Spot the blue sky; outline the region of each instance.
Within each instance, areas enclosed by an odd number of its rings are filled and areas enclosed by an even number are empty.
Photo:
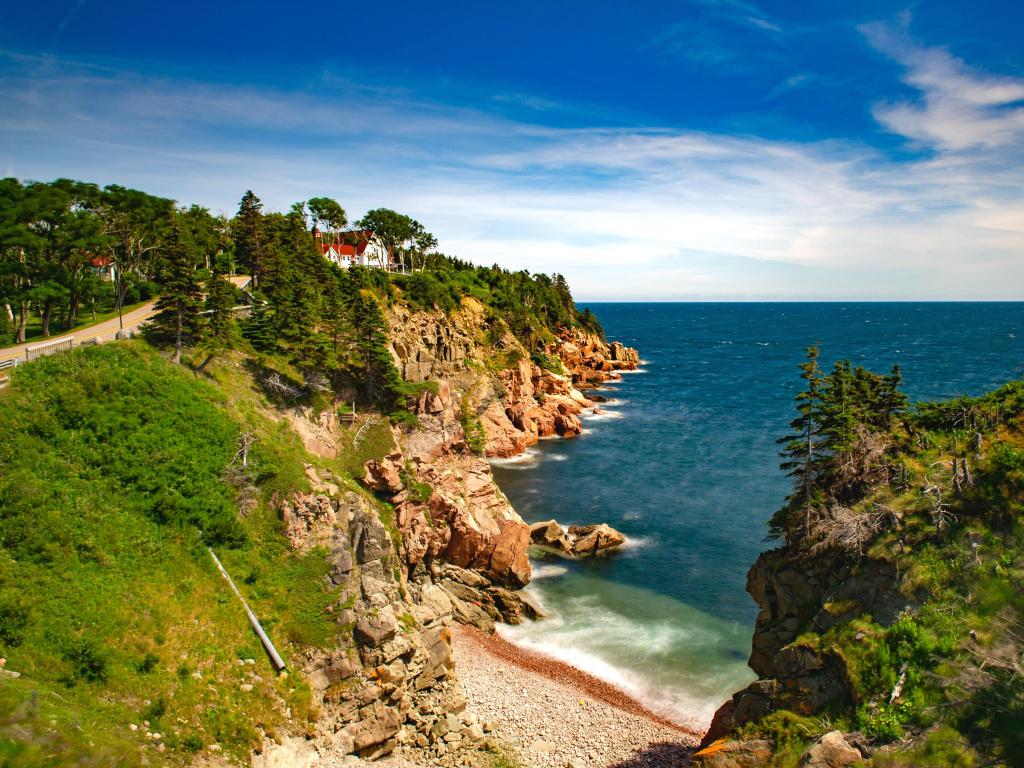
[[[0,9],[0,157],[6,174],[26,179],[73,178],[126,184],[230,213],[250,187],[273,209],[316,195],[335,196],[354,218],[370,207],[387,206],[412,214],[438,235],[443,250],[475,261],[564,274],[583,299],[1021,299],[1024,272],[1024,4],[1007,2],[750,2],[742,0],[640,3],[579,2],[384,4],[138,3],[37,0]]]

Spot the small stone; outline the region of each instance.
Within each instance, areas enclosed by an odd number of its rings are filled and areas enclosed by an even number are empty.
[[[198,670],[191,672],[191,676],[193,679],[200,680],[202,679],[202,675],[201,671]]]
[[[244,660],[244,664],[249,665],[253,665],[256,663],[254,658],[247,658],[245,659]]]
[[[208,751],[215,752],[220,752],[222,748],[219,744],[212,744],[207,747]]]
[[[556,751],[556,745],[550,742],[543,740],[537,740],[532,743],[529,748],[531,751],[539,753],[551,753]]]
[[[166,748],[165,744],[161,743],[158,746],[158,751],[160,752],[164,752]]]
[[[244,683],[240,686],[240,690],[244,692],[250,692],[253,690],[254,686],[248,683]]]
[[[129,724],[129,729],[134,732],[138,730],[138,726],[136,724],[132,723],[133,724]]]

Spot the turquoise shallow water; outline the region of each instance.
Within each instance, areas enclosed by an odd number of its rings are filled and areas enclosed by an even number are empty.
[[[628,534],[631,545],[615,556],[594,561],[535,560],[535,579],[529,588],[552,614],[546,621],[501,630],[512,641],[555,655],[622,687],[662,714],[693,726],[705,726],[717,705],[754,676],[745,666],[756,608],[744,589],[746,571],[766,544],[766,522],[785,497],[789,484],[778,468],[776,437],[785,433],[799,381],[797,367],[808,344],[819,341],[826,366],[843,357],[881,372],[900,363],[907,392],[915,399],[938,399],[964,393],[977,394],[1024,374],[1024,305],[1013,303],[929,303],[779,304],[593,304],[610,337],[638,348],[644,361],[641,372],[628,374],[609,388],[608,415],[588,418],[584,436],[572,441],[545,441],[522,457],[493,463],[498,483],[527,522],[557,518],[562,524],[606,522]]]

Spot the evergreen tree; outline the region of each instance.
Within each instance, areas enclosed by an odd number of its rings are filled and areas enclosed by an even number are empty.
[[[264,220],[261,201],[249,189],[241,200],[239,210],[232,223],[235,243],[235,256],[238,262],[248,270],[255,286],[266,269],[266,238],[264,230]]]
[[[175,349],[174,362],[180,364],[184,336],[198,336],[202,328],[202,285],[196,266],[196,255],[190,251],[183,240],[180,224],[175,218],[171,223],[169,236],[159,262],[159,276],[163,285],[163,292],[156,304],[157,313],[152,322],[155,329],[166,336],[173,337]]]
[[[271,352],[277,348],[277,338],[274,325],[274,321],[268,303],[258,295],[249,316],[242,325],[242,336],[251,343],[254,349],[260,352]]]
[[[363,384],[367,397],[387,411],[394,411],[401,406],[404,393],[404,382],[395,367],[393,359],[387,348],[387,331],[385,321],[375,299],[366,292],[360,292],[353,300],[353,319],[355,327],[356,349],[360,358],[363,376]]]
[[[213,338],[221,344],[227,343],[230,337],[232,321],[232,315],[231,311],[234,305],[235,287],[221,275],[216,272],[211,272],[206,282],[206,308],[210,311],[209,318],[210,331]]]
[[[818,446],[821,441],[822,399],[823,379],[818,363],[819,350],[815,344],[806,350],[807,360],[799,366],[806,388],[795,397],[798,415],[789,425],[793,433],[778,440],[783,446],[781,468],[794,478],[794,489],[790,499],[791,503],[799,502],[804,511],[805,521],[804,526],[805,534],[809,531],[811,510],[817,489],[816,476],[816,463]]]

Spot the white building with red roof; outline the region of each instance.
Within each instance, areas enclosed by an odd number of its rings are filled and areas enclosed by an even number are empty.
[[[362,266],[388,269],[390,260],[387,249],[373,230],[356,230],[337,233],[322,233],[316,229],[315,236],[318,249],[325,258],[340,267]]]

